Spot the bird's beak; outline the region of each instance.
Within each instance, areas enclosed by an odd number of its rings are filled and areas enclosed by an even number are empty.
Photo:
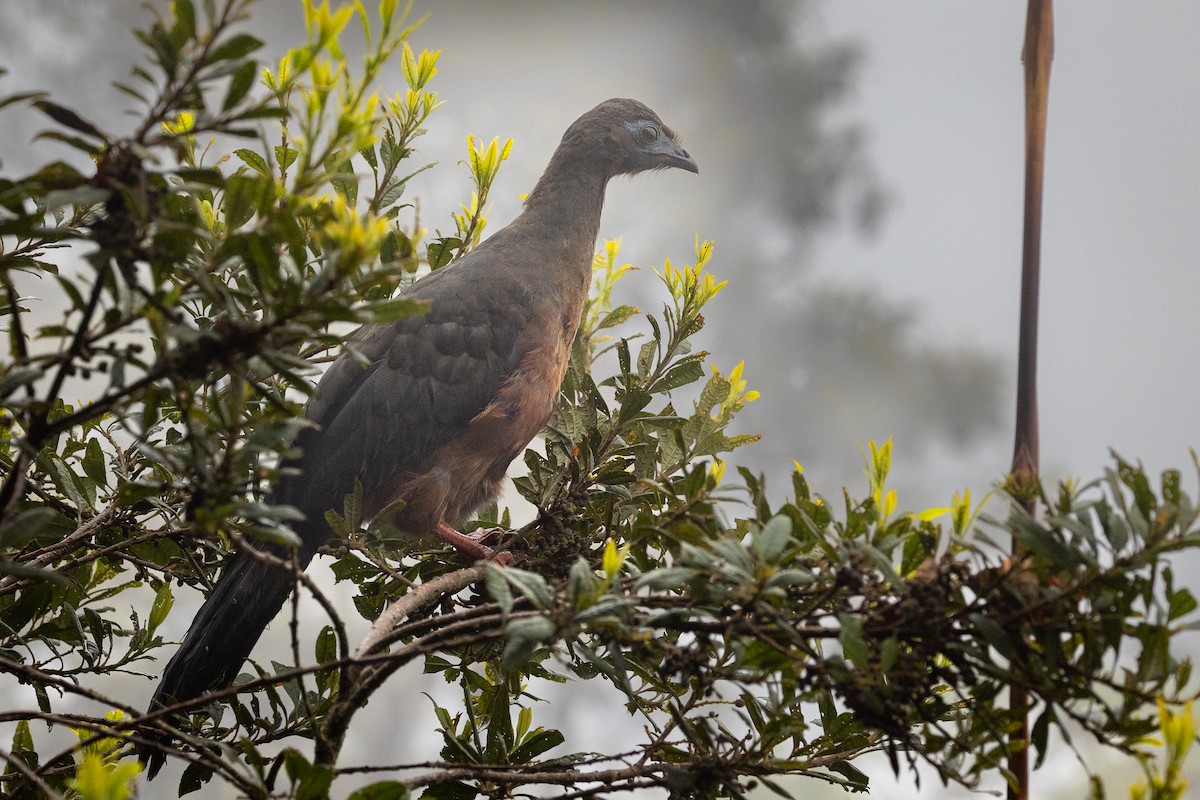
[[[646,151],[653,155],[657,163],[652,167],[660,169],[671,168],[679,168],[696,174],[700,173],[696,162],[677,140],[664,138],[649,147]]]
[[[686,170],[695,174],[699,174],[698,164],[682,146],[677,142],[672,142],[666,154],[671,166]]]

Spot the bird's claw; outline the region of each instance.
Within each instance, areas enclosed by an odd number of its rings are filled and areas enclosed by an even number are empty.
[[[490,546],[496,544],[502,544],[506,542],[514,536],[513,532],[502,527],[486,528],[482,528],[472,532],[468,537],[481,544]]]
[[[469,536],[472,540],[492,550],[493,555],[488,559],[500,566],[508,566],[512,564],[514,559],[511,553],[506,550],[496,551],[495,546],[501,546],[513,537],[513,532],[500,527],[485,529],[479,529],[473,532]]]

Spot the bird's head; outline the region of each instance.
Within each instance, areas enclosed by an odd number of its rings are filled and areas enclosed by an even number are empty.
[[[563,144],[584,152],[601,163],[609,176],[672,168],[679,168],[695,173],[699,172],[697,164],[680,142],[678,136],[647,106],[637,100],[616,98],[605,101],[586,113],[568,128],[563,138]]]

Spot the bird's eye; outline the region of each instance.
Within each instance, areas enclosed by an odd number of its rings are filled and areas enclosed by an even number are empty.
[[[656,126],[652,125],[645,125],[639,129],[639,135],[642,143],[648,145],[653,143],[659,138],[659,132]]]

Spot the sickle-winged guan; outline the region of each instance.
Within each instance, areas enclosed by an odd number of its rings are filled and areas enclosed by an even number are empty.
[[[295,557],[303,568],[331,533],[324,512],[342,507],[343,497],[360,481],[367,519],[398,499],[407,503],[394,519],[398,528],[417,536],[438,536],[472,559],[493,557],[491,549],[455,530],[475,508],[496,496],[509,464],[544,427],[554,408],[591,279],[591,266],[607,181],[614,176],[675,167],[698,173],[697,165],[667,126],[644,103],[612,98],[586,113],[569,127],[519,217],[467,255],[414,283],[404,295],[430,303],[423,315],[361,329],[351,343],[362,358],[343,353],[322,378],[304,413],[314,424],[297,438],[298,455],[272,494],[271,503],[296,506],[306,518],[292,527],[302,543]],[[194,698],[231,682],[266,627],[290,595],[294,581],[289,571],[245,552],[234,555],[166,668],[150,708]],[[152,749],[142,751],[152,778],[163,762],[163,754]],[[282,547],[264,546],[263,551],[289,557]]]

